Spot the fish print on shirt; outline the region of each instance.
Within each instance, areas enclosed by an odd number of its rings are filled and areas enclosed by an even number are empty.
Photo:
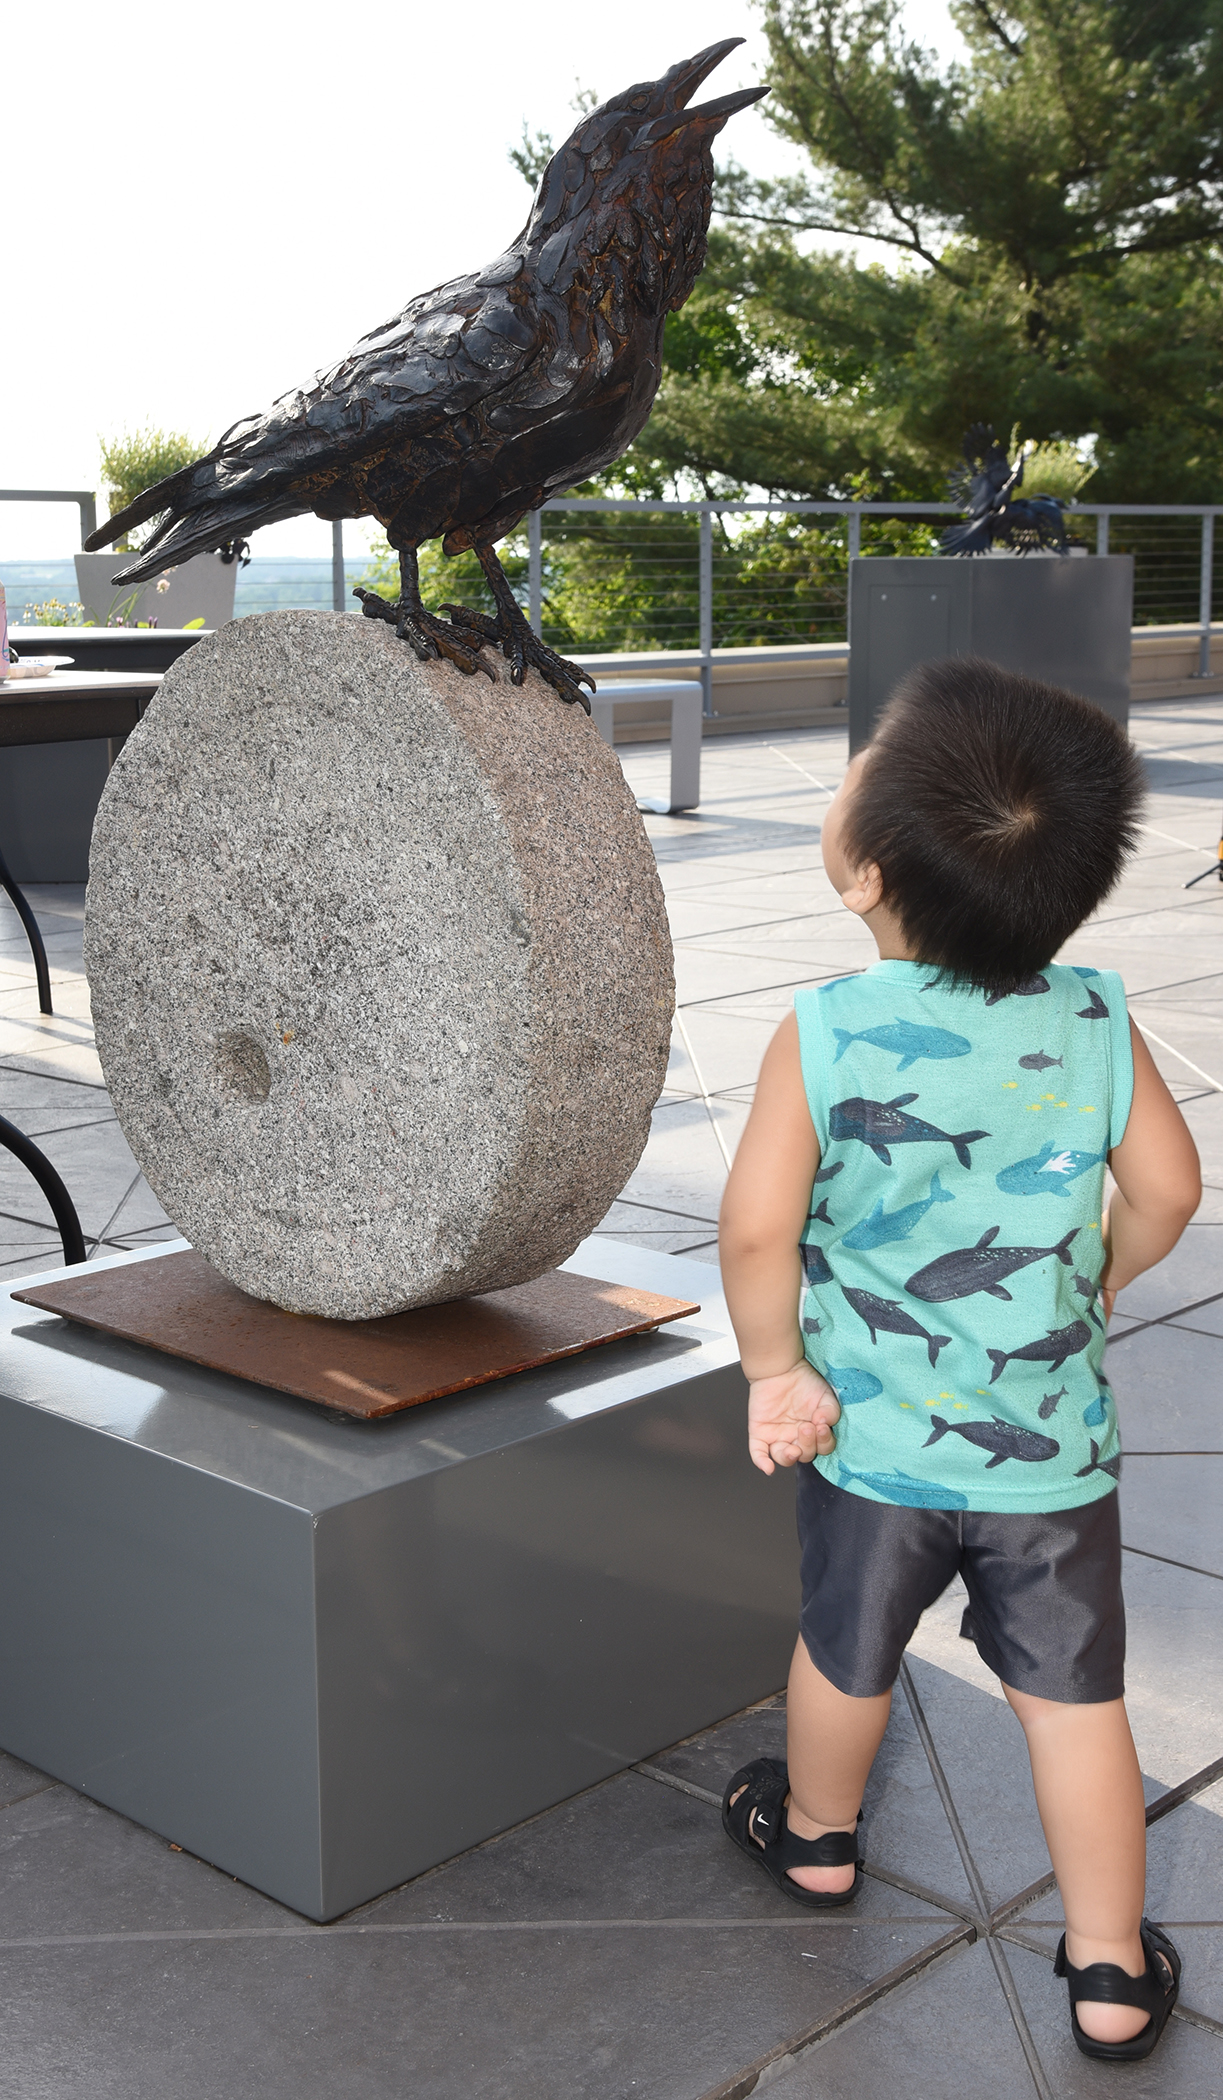
[[[835,1229],[835,1222],[828,1211],[828,1199],[823,1197],[817,1207],[808,1213],[808,1223],[818,1222]]]
[[[951,1134],[904,1112],[908,1104],[920,1098],[916,1092],[901,1094],[886,1103],[860,1097],[851,1097],[830,1108],[829,1133],[833,1140],[857,1140],[868,1146],[885,1167],[891,1165],[890,1147],[904,1143],[945,1143],[951,1145],[962,1166],[971,1168],[970,1145],[989,1136],[989,1131],[979,1129]]]
[[[887,1300],[863,1290],[842,1286],[845,1298],[868,1326],[873,1344],[877,1343],[878,1332],[918,1337],[926,1342],[931,1368],[936,1367],[939,1351],[951,1342],[951,1336],[932,1334],[903,1309],[898,1300]]]
[[[1070,1246],[1081,1228],[1072,1228],[1056,1245],[1049,1247],[997,1247],[993,1245],[1001,1226],[990,1227],[973,1247],[950,1250],[907,1278],[904,1289],[926,1302],[945,1302],[984,1292],[1010,1303],[1012,1294],[1003,1287],[1003,1279],[1030,1265],[1054,1256],[1066,1267],[1071,1263]]]
[[[984,1002],[987,1007],[991,1007],[1001,1002],[1005,997],[1030,997],[1049,992],[1049,981],[1041,974],[1037,973],[1020,983],[1011,994],[996,992],[986,994]]]
[[[837,1063],[854,1042],[865,1042],[883,1051],[898,1054],[900,1061],[895,1069],[901,1073],[921,1059],[942,1060],[961,1057],[970,1053],[972,1045],[968,1039],[951,1031],[898,1018],[893,1022],[856,1032],[834,1027],[833,1032],[839,1046],[832,1062]]]
[[[1067,1394],[1067,1388],[1064,1384],[1057,1392],[1044,1394],[1038,1409],[1039,1420],[1048,1420],[1056,1411],[1058,1404]]]
[[[1077,1011],[1076,1017],[1090,1020],[1109,1019],[1109,1009],[1097,989],[1093,987],[1090,990],[1090,1003],[1088,1007]]]
[[[1055,1058],[1047,1056],[1042,1050],[1019,1057],[1018,1063],[1021,1068],[1041,1072],[1056,1066],[1064,1066],[1064,1057]]]
[[[855,1481],[860,1481],[884,1500],[905,1506],[957,1510],[966,1510],[969,1506],[967,1495],[938,1483],[915,1479],[901,1471],[883,1472],[853,1472],[842,1462],[838,1462],[840,1484],[851,1490]]]
[[[857,1250],[868,1250],[906,1238],[934,1204],[951,1202],[955,1200],[953,1192],[944,1188],[936,1171],[932,1176],[928,1196],[891,1213],[884,1212],[882,1197],[878,1199],[869,1215],[842,1236],[842,1244]]]
[[[1102,1387],[1095,1398],[1084,1411],[1083,1418],[1084,1425],[1090,1428],[1103,1428],[1108,1420],[1108,1409],[1111,1399],[1111,1395],[1106,1387]]]
[[[1077,1320],[1060,1329],[1051,1331],[1040,1339],[1010,1352],[989,1348],[986,1352],[994,1367],[990,1383],[994,1383],[1008,1363],[1015,1361],[1047,1363],[1055,1373],[1070,1356],[1080,1353],[1091,1341],[1091,1330],[1085,1321]]]
[[[1038,1153],[1004,1167],[995,1177],[995,1183],[1001,1192],[1012,1195],[1066,1195],[1066,1184],[1107,1159],[1107,1146],[1098,1152],[1062,1147],[1050,1141]]]
[[[842,1159],[828,1166],[822,1166],[816,1173],[814,1179],[817,1184],[829,1181],[842,1171],[845,1163]]]
[[[961,1436],[965,1441],[992,1454],[984,1470],[991,1470],[1011,1459],[1029,1463],[1047,1461],[1059,1455],[1060,1444],[1052,1438],[1011,1423],[995,1415],[990,1422],[974,1421],[954,1424],[936,1413],[930,1417],[931,1435],[925,1440],[928,1447],[949,1433]]]
[[[800,1248],[800,1252],[805,1282],[808,1288],[825,1283],[833,1280],[833,1273],[822,1249],[816,1245],[803,1243]]]

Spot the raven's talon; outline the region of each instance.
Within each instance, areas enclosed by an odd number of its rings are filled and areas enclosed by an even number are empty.
[[[442,609],[453,619],[499,647],[510,665],[511,682],[518,687],[524,683],[527,667],[534,667],[567,705],[580,703],[586,713],[590,714],[590,703],[580,688],[584,682],[595,692],[594,677],[547,646],[529,627],[519,608],[496,619],[469,607],[446,603]]]
[[[394,624],[397,638],[407,642],[422,663],[444,657],[467,676],[482,670],[494,683],[498,680],[494,668],[482,660],[479,651],[486,645],[483,638],[478,642],[460,634],[446,621],[401,599],[392,603],[371,592],[358,588],[353,593],[361,602],[363,615],[384,619]]]

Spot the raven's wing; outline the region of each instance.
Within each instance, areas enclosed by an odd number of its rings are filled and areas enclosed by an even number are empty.
[[[315,509],[323,516],[356,515],[344,500],[343,485],[355,464],[400,447],[510,386],[521,403],[521,382],[534,362],[541,368],[529,394],[554,403],[563,399],[575,380],[570,360],[548,356],[556,341],[554,322],[518,281],[523,259],[511,252],[478,276],[461,279],[412,300],[398,316],[363,337],[346,357],[307,386],[280,397],[266,413],[243,419],[228,430],[210,453],[148,491],[91,536],[89,545],[103,545],[163,512],[163,522],[121,579],[135,581],[265,524]]]

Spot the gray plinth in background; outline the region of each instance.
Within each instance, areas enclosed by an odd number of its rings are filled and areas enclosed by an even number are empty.
[[[987,658],[1008,670],[1062,685],[1090,699],[1123,724],[1128,721],[1132,635],[1133,558],[1122,555],[1097,557],[868,557],[851,560],[849,606],[849,733],[851,754],[870,739],[876,719],[900,679],[919,664],[940,657],[970,654]]]
[[[755,1473],[745,1451],[745,1388],[715,1268],[601,1241],[585,1243],[566,1267],[702,1302],[693,1320],[377,1422],[357,1422],[0,1300],[0,1746],[313,1918],[329,1919],[781,1685],[793,1644],[798,1592],[790,1478]]]

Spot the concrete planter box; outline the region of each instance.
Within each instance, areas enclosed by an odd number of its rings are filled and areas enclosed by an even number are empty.
[[[850,651],[849,724],[851,753],[868,741],[880,712],[903,675],[921,663],[947,656],[976,654],[1012,671],[1065,686],[1093,701],[1124,725],[1128,721],[1132,644],[1133,559],[1129,555],[1074,559],[1036,557],[1002,559],[939,557],[857,558],[850,563],[849,632]]]
[[[199,555],[184,563],[165,569],[170,588],[159,593],[156,577],[143,585],[113,584],[111,578],[135,557],[109,551],[95,554],[79,553],[75,556],[78,590],[86,621],[104,627],[122,608],[125,625],[134,626],[140,621],[155,620],[159,628],[179,629],[201,618],[206,629],[220,627],[232,620],[238,561],[224,562],[219,554]],[[140,595],[131,603],[134,591]]]

